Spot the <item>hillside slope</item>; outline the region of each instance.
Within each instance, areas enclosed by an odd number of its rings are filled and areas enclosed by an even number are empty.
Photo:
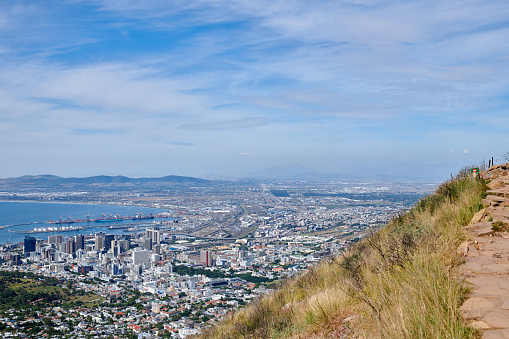
[[[480,333],[466,324],[459,309],[467,296],[468,290],[460,278],[458,268],[464,259],[455,251],[468,236],[462,228],[482,206],[481,201],[485,196],[487,187],[485,181],[465,175],[460,175],[439,187],[435,194],[422,199],[407,213],[398,217],[377,233],[371,235],[351,248],[341,256],[329,258],[301,275],[289,280],[269,295],[236,312],[220,324],[205,331],[199,338],[409,338],[478,338]]]

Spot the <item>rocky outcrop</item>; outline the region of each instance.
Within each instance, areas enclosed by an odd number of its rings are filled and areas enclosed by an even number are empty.
[[[482,173],[482,174],[485,179],[489,179],[492,180],[504,177],[508,178],[509,174],[509,163],[505,163],[507,164],[502,164],[491,166],[486,172]]]

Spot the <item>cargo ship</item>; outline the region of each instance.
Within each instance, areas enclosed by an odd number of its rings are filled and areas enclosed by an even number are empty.
[[[15,233],[28,234],[37,233],[41,233],[62,232],[66,232],[83,230],[86,228],[84,227],[75,227],[71,226],[69,227],[50,227],[44,228],[46,227],[40,228],[34,228],[33,230],[27,231],[13,232]]]
[[[113,216],[111,214],[107,216],[106,214],[102,214],[102,216],[98,218],[92,219],[90,217],[90,212],[85,219],[73,219],[69,216],[66,220],[60,217],[56,220],[50,220],[45,223],[50,224],[68,224],[86,222],[114,222],[126,220],[141,220],[154,219],[155,217],[153,214],[145,215],[141,213],[138,213],[134,216],[121,216],[117,214]]]
[[[80,220],[71,219],[70,215],[67,219],[63,219],[62,217],[59,217],[58,220],[54,221],[55,220],[51,220],[46,223],[51,224],[68,224],[76,222],[79,222]]]
[[[138,214],[136,214],[133,218],[132,216],[132,220],[140,220],[153,219],[156,217],[152,214],[146,215],[144,215],[140,213]]]
[[[107,216],[104,213],[101,218],[97,218],[92,221],[99,222],[105,222],[116,221],[120,221],[124,220],[118,214],[114,216],[111,215]]]
[[[132,227],[128,225],[124,225],[114,226],[113,225],[108,228],[110,229],[126,229]]]

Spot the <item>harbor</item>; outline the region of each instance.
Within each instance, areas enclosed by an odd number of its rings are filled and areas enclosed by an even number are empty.
[[[97,232],[106,232],[110,234],[122,234],[130,231],[136,227],[142,229],[147,226],[159,225],[163,227],[165,223],[175,220],[167,210],[137,206],[98,205],[88,204],[47,203],[32,202],[0,202],[0,244],[9,244],[21,242],[27,233],[38,239],[44,239],[50,234],[74,235],[79,234],[93,234]],[[73,216],[65,218],[58,218],[58,216]],[[67,222],[55,222],[61,219]],[[78,219],[74,216],[83,216]]]
[[[16,234],[27,234],[40,233],[63,232],[67,232],[83,230],[86,228],[84,227],[75,227],[71,226],[69,227],[52,227],[44,228],[46,227],[40,228],[34,228],[33,230],[25,231],[10,231]]]
[[[111,215],[102,214],[102,216],[98,218],[92,219],[90,217],[90,212],[85,219],[73,219],[70,217],[64,220],[61,216],[56,220],[50,220],[45,223],[52,224],[66,224],[88,222],[110,222],[126,220],[144,220],[155,219],[156,216],[152,214],[147,215],[141,214],[143,213],[138,213],[134,216],[121,216],[117,214],[115,216]],[[164,218],[168,216],[162,214],[158,214],[157,218]]]
[[[90,228],[97,228],[97,225],[92,225],[88,226],[83,226],[75,227],[71,226],[55,227],[39,227],[32,230],[20,231],[11,231],[12,233],[19,234],[47,233],[58,232],[56,233],[64,232],[68,232],[84,230]],[[118,230],[131,231],[135,231],[139,230],[139,227],[148,227],[156,225],[161,225],[161,222],[154,222],[150,223],[144,222],[140,222],[138,223],[131,223],[120,225],[102,225],[99,227],[105,227],[110,230]]]

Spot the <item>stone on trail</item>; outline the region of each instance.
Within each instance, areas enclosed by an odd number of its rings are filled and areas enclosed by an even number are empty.
[[[490,226],[488,227],[486,227],[478,229],[473,230],[473,231],[476,235],[480,237],[487,236],[492,236],[494,233],[494,231],[492,227]]]
[[[486,210],[487,209],[483,208],[473,216],[472,221],[471,219],[470,224],[475,224],[480,222],[483,221],[483,220],[486,215]]]
[[[483,339],[509,339],[509,337],[505,336],[500,330],[488,330],[484,332],[482,336]]]
[[[465,319],[475,319],[483,316],[487,314],[491,310],[495,309],[496,305],[489,301],[484,298],[476,297],[465,300],[467,301],[459,308]]]
[[[481,320],[479,321],[472,321],[469,325],[474,328],[477,329],[482,330],[486,330],[491,328],[487,323]]]
[[[493,235],[494,233],[491,222],[479,222],[469,225],[463,227],[467,229],[474,233],[474,235],[480,237]]]
[[[509,311],[497,310],[495,315],[489,315],[482,319],[488,324],[488,325],[494,328],[505,328],[509,329],[509,319],[508,314],[504,314],[503,312],[509,312]]]

